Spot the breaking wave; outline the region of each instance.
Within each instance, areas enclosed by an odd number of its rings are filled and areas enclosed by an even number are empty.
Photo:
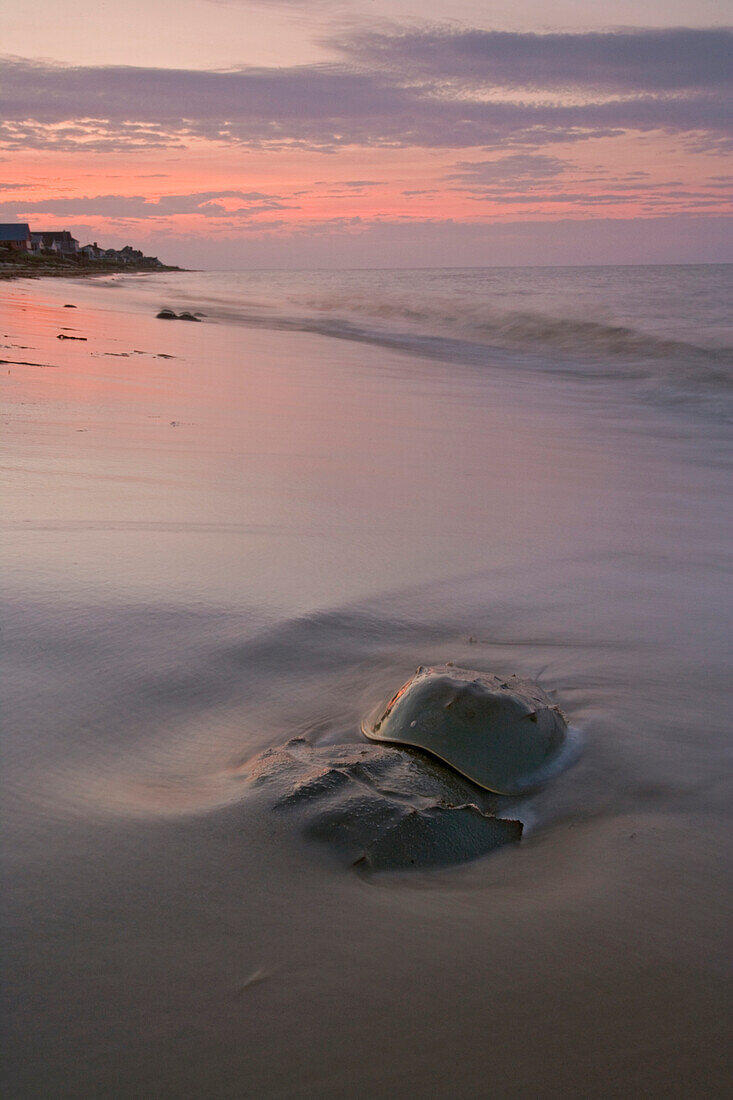
[[[212,321],[319,335],[377,345],[451,363],[574,376],[579,379],[636,384],[646,401],[666,404],[693,403],[716,414],[733,415],[733,338],[727,305],[732,267],[540,269],[486,269],[403,271],[196,273],[166,281],[178,304],[202,309]]]

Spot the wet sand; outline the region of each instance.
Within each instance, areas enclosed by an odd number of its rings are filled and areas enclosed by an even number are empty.
[[[140,1096],[213,1097],[572,1096],[722,1096],[730,1079],[730,924],[729,619],[726,602],[730,459],[724,435],[575,388],[477,371],[314,335],[158,321],[126,284],[94,285],[9,285],[0,332],[4,399],[4,621],[3,911],[6,1094],[15,1097]],[[585,742],[579,763],[536,794],[511,801],[526,830],[521,844],[460,867],[363,879],[267,809],[246,782],[246,765],[258,752],[301,735],[317,746],[360,743],[359,721],[421,664],[446,662],[534,678],[556,696]]]

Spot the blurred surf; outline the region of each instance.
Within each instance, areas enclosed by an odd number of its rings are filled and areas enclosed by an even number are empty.
[[[652,404],[689,406],[728,419],[733,413],[733,331],[728,303],[733,295],[733,268],[729,265],[689,265],[661,267],[427,269],[411,271],[209,272],[157,277],[141,289],[158,303],[202,308],[210,321],[319,335],[379,345],[443,361],[525,372],[543,372],[623,386]]]

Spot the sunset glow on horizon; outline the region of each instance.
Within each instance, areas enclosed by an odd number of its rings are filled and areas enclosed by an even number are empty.
[[[408,0],[392,5],[204,0],[147,5],[131,0],[101,15],[85,0],[70,25],[58,1],[43,0],[32,16],[4,15],[1,221],[27,221],[33,229],[68,229],[83,243],[134,244],[168,262],[201,267],[312,266],[623,262],[711,262],[729,259],[731,194],[731,30],[714,26],[723,6],[712,2],[697,5],[698,26],[682,26],[682,5],[649,3],[644,26],[629,26],[630,6],[623,0],[610,4],[602,27],[582,23],[579,4],[528,2],[497,10],[493,21],[471,0],[450,7],[434,2],[421,18]]]

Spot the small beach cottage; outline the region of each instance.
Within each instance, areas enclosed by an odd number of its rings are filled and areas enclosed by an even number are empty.
[[[96,242],[85,245],[79,249],[79,253],[85,258],[91,260],[100,260],[105,258],[106,250],[100,248]]]
[[[0,224],[0,248],[16,251],[16,250],[27,251],[31,251],[31,232],[28,224],[21,223],[19,224]]]

